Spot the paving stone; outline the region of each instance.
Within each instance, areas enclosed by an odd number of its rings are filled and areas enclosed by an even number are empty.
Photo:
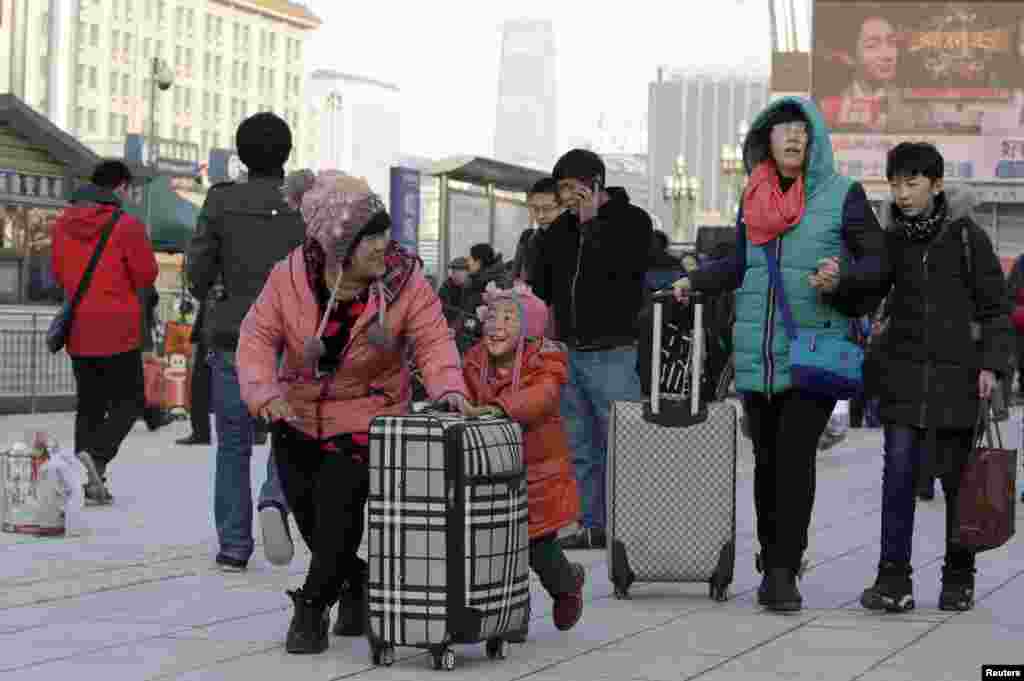
[[[80,622],[53,623],[52,624],[0,635],[0,671],[10,671],[30,665],[74,656],[125,643],[156,637],[172,629],[166,624],[137,625],[118,623]]]
[[[68,659],[18,670],[16,674],[17,681],[52,681],[62,679],[101,679],[105,681],[146,681],[171,678],[189,671],[223,661],[242,658],[259,652],[263,649],[259,644],[164,638],[157,638],[114,647]]]

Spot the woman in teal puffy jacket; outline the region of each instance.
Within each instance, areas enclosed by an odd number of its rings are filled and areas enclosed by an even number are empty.
[[[736,320],[733,331],[736,387],[741,396],[755,455],[755,503],[760,554],[756,563],[764,575],[757,595],[760,604],[773,611],[795,611],[803,607],[796,581],[803,563],[815,491],[815,461],[818,443],[837,401],[792,386],[789,363],[789,342],[778,303],[778,289],[769,277],[767,248],[774,253],[797,330],[813,330],[820,335],[846,336],[850,319],[872,312],[883,296],[884,236],[861,185],[837,173],[825,120],[813,102],[798,98],[783,98],[769,105],[756,119],[744,144],[744,160],[749,177],[737,223],[736,256],[701,268],[675,283],[678,300],[686,301],[690,290],[711,294],[736,290]]]

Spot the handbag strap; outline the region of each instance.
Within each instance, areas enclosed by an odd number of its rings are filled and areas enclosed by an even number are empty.
[[[797,338],[796,328],[791,309],[786,295],[778,261],[773,248],[778,241],[777,239],[762,246],[767,260],[770,284],[777,288],[777,304],[783,316],[783,320],[787,335],[792,340]]]
[[[74,312],[88,288],[95,269],[115,226],[120,219],[122,212],[121,208],[116,208],[110,221],[103,230],[100,239],[95,248],[70,305],[70,313]]]
[[[998,424],[994,424],[994,419],[992,416],[992,404],[990,399],[979,400],[979,412],[974,431],[974,439],[973,439],[975,450],[984,438],[989,448],[1004,448],[1001,432]],[[993,439],[993,429],[995,433],[995,437]]]

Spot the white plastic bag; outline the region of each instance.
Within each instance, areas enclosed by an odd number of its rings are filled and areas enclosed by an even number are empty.
[[[85,503],[84,486],[89,478],[87,470],[80,460],[68,448],[58,447],[48,464],[52,468],[59,488],[65,527],[67,536],[80,536],[84,531],[84,507]]]

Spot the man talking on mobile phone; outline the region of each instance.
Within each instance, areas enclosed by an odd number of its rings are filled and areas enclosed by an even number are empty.
[[[550,227],[529,279],[536,293],[554,310],[558,339],[568,345],[569,379],[562,392],[561,413],[569,439],[582,506],[581,531],[562,540],[565,549],[605,548],[605,471],[610,406],[613,401],[643,399],[636,369],[637,355],[635,322],[643,304],[645,274],[647,270],[653,229],[650,217],[644,210],[631,204],[625,189],[605,186],[606,167],[598,154],[577,148],[560,157],[553,170],[560,204],[566,209]]]

